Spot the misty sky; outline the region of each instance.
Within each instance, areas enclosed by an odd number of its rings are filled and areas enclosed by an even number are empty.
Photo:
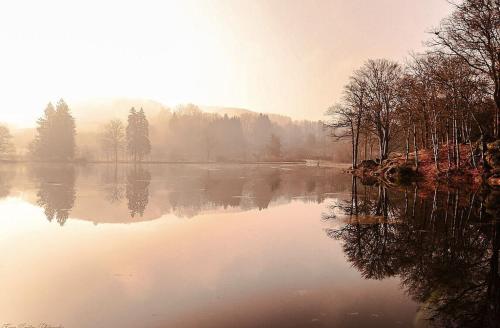
[[[297,118],[321,119],[326,108],[339,98],[342,86],[353,69],[361,65],[366,59],[384,57],[402,61],[411,50],[421,50],[427,31],[449,13],[450,7],[445,0],[328,0],[320,1],[294,0],[128,1],[118,0],[56,1],[0,1],[0,90],[1,100],[0,121],[22,126],[32,126],[48,102],[63,97],[70,103],[90,98],[109,97],[141,97],[154,99],[169,105],[188,102],[204,105],[239,107],[265,112],[285,114]]]

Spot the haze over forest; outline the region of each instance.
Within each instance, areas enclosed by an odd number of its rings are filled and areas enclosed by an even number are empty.
[[[327,130],[321,121],[296,121],[287,116],[274,114],[263,114],[240,108],[200,107],[193,104],[186,104],[170,108],[159,102],[143,99],[122,98],[118,99],[103,99],[78,103],[73,106],[65,103],[74,122],[75,138],[74,158],[78,160],[93,161],[109,161],[115,159],[109,147],[103,144],[107,125],[111,122],[119,122],[122,126],[123,138],[117,148],[119,161],[130,159],[125,144],[125,127],[131,108],[143,109],[148,123],[148,136],[151,150],[143,160],[163,161],[256,161],[276,159],[331,158],[331,141]],[[12,156],[19,158],[30,158],[30,146],[37,135],[37,128],[26,128],[22,129],[11,129],[12,142],[15,146]],[[346,152],[340,160],[347,161],[349,156]],[[274,150],[270,150],[272,137],[275,141]],[[338,145],[347,149],[347,145]],[[40,117],[44,116],[41,110]]]

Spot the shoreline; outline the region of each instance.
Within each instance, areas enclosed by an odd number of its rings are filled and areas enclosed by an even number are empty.
[[[432,154],[432,150],[428,149],[418,151],[417,156],[418,170],[415,164],[415,154],[410,154],[407,160],[406,156],[399,154],[394,154],[389,159],[383,160],[380,164],[373,160],[364,160],[354,169],[351,167],[347,172],[356,176],[369,183],[379,180],[386,184],[394,186],[409,184],[414,182],[431,185],[447,184],[459,186],[464,184],[475,188],[481,185],[485,185],[491,188],[500,188],[500,140],[488,144],[488,148],[485,154],[485,163],[479,163],[479,159],[475,159],[476,167],[470,156],[470,149],[468,145],[461,145],[459,167],[447,161],[447,146],[440,149],[438,166],[436,167]],[[484,169],[484,165],[487,165],[487,170]]]

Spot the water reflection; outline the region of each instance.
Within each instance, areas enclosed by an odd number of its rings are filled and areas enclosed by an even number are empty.
[[[79,166],[38,164],[25,166],[4,166],[0,172],[0,189],[12,190],[26,200],[43,208],[50,222],[54,219],[62,225],[69,217],[88,220],[97,223],[137,222],[156,219],[166,214],[189,218],[204,213],[219,211],[245,211],[253,209],[263,210],[275,204],[287,203],[296,200],[319,203],[335,194],[348,192],[350,184],[349,176],[342,174],[340,169],[322,168],[287,165],[278,166],[262,165],[145,165],[138,166],[126,165],[93,165]],[[9,184],[2,176],[10,176]]]
[[[104,185],[103,189],[105,194],[105,198],[108,202],[112,204],[121,202],[125,196],[125,185],[121,181],[123,180],[119,177],[119,173],[118,164],[113,166],[107,166],[103,169],[103,173],[101,177],[102,184]]]
[[[337,202],[323,217],[328,220],[347,218],[347,223],[340,228],[327,230],[328,236],[342,242],[344,252],[348,260],[367,279],[381,279],[394,276],[401,278],[401,285],[414,300],[422,304],[420,313],[435,327],[497,327],[500,320],[500,279],[499,270],[500,224],[497,220],[499,216],[500,192],[491,190],[468,191],[437,186],[432,190],[422,190],[416,185],[397,190],[390,190],[381,185],[366,186],[353,179],[351,200]]]
[[[62,165],[60,166],[41,166],[31,167],[31,173],[38,187],[37,198],[36,204],[43,208],[47,219],[51,222],[54,218],[62,227],[67,220],[74,205],[76,196],[75,186],[76,176],[74,166]]]
[[[134,166],[134,168],[129,171],[127,175],[126,195],[128,203],[128,208],[130,212],[131,217],[133,218],[137,215],[142,217],[146,208],[148,204],[149,198],[149,187],[151,179],[151,175],[149,171],[141,167]]]
[[[0,199],[7,197],[10,195],[10,191],[12,186],[12,180],[14,179],[15,173],[13,170],[9,169],[9,167],[1,167],[0,165]]]

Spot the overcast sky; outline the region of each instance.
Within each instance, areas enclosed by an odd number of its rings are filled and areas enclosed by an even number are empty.
[[[203,105],[240,107],[262,112],[285,114],[297,119],[321,119],[326,108],[339,99],[342,87],[352,70],[360,66],[366,59],[383,57],[403,61],[410,51],[423,50],[422,41],[428,38],[427,31],[449,13],[450,7],[445,0],[265,0],[135,1],[113,0],[59,1],[17,1],[0,2],[0,121],[23,126],[33,125],[47,103],[62,97],[70,104],[84,99],[106,97],[146,97],[172,106],[185,101]]]

